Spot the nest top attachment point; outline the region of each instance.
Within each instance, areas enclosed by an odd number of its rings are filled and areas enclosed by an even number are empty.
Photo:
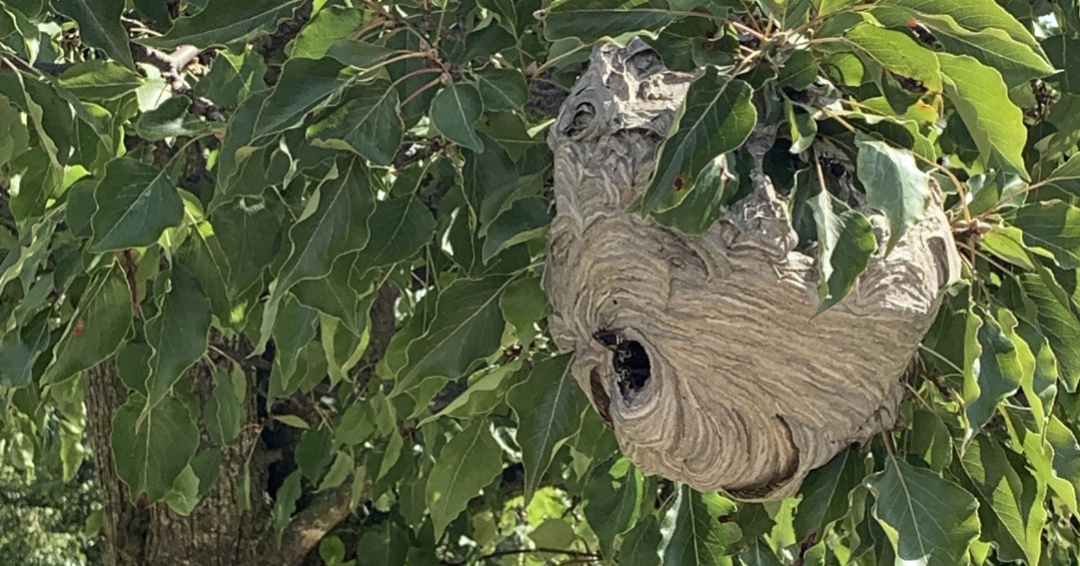
[[[840,451],[896,424],[903,389],[902,377],[940,306],[940,290],[958,277],[959,263],[948,222],[935,196],[921,222],[908,229],[887,256],[881,244],[848,297],[818,315],[820,279],[815,251],[799,249],[785,199],[776,194],[760,157],[773,142],[769,128],[759,126],[745,144],[757,163],[750,195],[732,204],[704,234],[688,237],[627,209],[647,188],[656,155],[696,74],[668,71],[652,48],[635,38],[624,49],[608,42],[595,47],[588,67],[565,102],[548,140],[555,157],[554,181],[557,214],[550,228],[544,288],[554,309],[550,329],[559,348],[575,351],[572,373],[603,418],[612,424],[622,450],[642,471],[684,482],[701,491],[722,490],[741,500],[771,500],[794,494],[809,471],[824,464]],[[863,209],[873,222],[881,213]]]

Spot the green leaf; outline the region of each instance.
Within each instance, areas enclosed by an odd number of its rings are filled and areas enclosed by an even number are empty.
[[[149,409],[141,395],[131,394],[126,403],[118,409],[112,421],[111,445],[117,474],[129,486],[129,493],[133,502],[139,498],[140,494],[146,493],[151,502],[161,500],[171,489],[175,480],[183,471],[195,453],[199,443],[199,431],[187,407],[176,398],[168,397]]]
[[[122,268],[115,263],[84,291],[78,310],[72,316],[67,330],[55,349],[55,357],[42,380],[48,383],[58,383],[79,372],[92,367],[113,354],[127,335],[132,319],[131,295]]]
[[[600,469],[586,487],[584,497],[588,502],[585,508],[585,516],[599,540],[601,552],[605,556],[612,556],[616,536],[628,531],[632,526],[640,508],[643,495],[643,483],[641,473],[624,459],[616,462],[616,466],[607,467]]]
[[[754,541],[754,544],[743,551],[740,555],[740,560],[744,566],[781,566],[781,563],[772,550],[760,537]]]
[[[902,460],[890,458],[884,470],[868,478],[867,485],[876,497],[873,509],[874,515],[892,543],[899,559],[934,566],[954,566],[962,561],[969,544],[979,533],[980,523],[975,512],[978,504],[973,496],[955,484],[945,480],[927,470],[914,467]]]
[[[819,248],[819,265],[822,273],[821,292],[822,298],[817,313],[823,312],[839,302],[849,293],[858,277],[863,271],[877,246],[872,227],[867,218],[824,190],[817,183],[811,183],[807,190],[817,191],[816,196],[810,197],[809,204],[816,222]]]
[[[524,106],[528,99],[528,91],[525,78],[521,71],[516,69],[505,69],[489,68],[477,74],[476,79],[484,107],[488,112],[509,111],[514,111]]]
[[[292,516],[296,510],[296,504],[303,492],[301,482],[302,476],[298,468],[288,476],[276,493],[274,506],[272,512],[272,522],[279,541],[281,534],[291,521]]]
[[[541,281],[539,277],[531,277],[516,280],[508,286],[500,300],[500,306],[505,320],[515,327],[519,339],[524,347],[531,343],[537,332],[535,326],[549,311],[549,304],[541,286]]]
[[[844,39],[855,47],[860,54],[874,61],[893,74],[916,80],[932,92],[941,92],[942,88],[941,68],[934,52],[921,45],[908,34],[898,31],[883,28],[873,24],[864,22],[857,25],[844,34]]]
[[[253,0],[241,2],[234,2],[226,0],[213,0],[208,2],[205,8],[193,15],[177,19],[170,30],[160,37],[151,37],[138,40],[142,44],[160,49],[170,49],[186,44],[193,45],[201,50],[215,46],[221,46],[247,39],[261,31],[267,31],[280,20],[289,17],[293,9],[302,3],[302,0]]]
[[[513,160],[503,146],[484,134],[479,135],[485,149],[480,154],[466,149],[462,153],[465,158],[465,162],[462,168],[462,181],[465,198],[473,212],[479,225],[484,226],[490,224],[504,207],[522,180]]]
[[[1036,306],[1036,318],[1035,322],[1048,343],[1057,361],[1061,378],[1070,390],[1075,390],[1080,380],[1080,323],[1070,305],[1059,297],[1049,285],[1056,284],[1051,275],[1045,280],[1036,274],[1024,274],[1019,277],[1027,299]]]
[[[375,210],[370,219],[368,228],[371,235],[366,247],[361,251],[356,261],[358,266],[364,270],[391,264],[408,259],[414,256],[435,237],[436,221],[428,209],[415,195],[376,202]]]
[[[296,38],[290,46],[289,55],[293,58],[302,58],[317,59],[323,57],[331,46],[336,42],[352,34],[362,22],[364,14],[361,9],[338,6],[326,5],[313,15],[311,19],[300,31]]]
[[[231,372],[225,372],[220,366],[215,372],[215,385],[211,398],[207,400],[204,410],[204,418],[208,432],[212,440],[220,445],[229,445],[239,436],[246,412],[245,404],[247,383],[246,376],[241,368],[237,364]]]
[[[440,132],[452,142],[477,152],[484,152],[484,144],[476,133],[475,124],[482,114],[483,106],[479,91],[472,84],[456,83],[440,90],[431,103],[430,115],[433,122]]]
[[[865,474],[858,451],[847,449],[835,456],[824,466],[814,470],[807,476],[799,490],[801,500],[796,510],[793,525],[796,538],[801,540],[813,533],[819,538],[825,533],[828,526],[846,515],[851,503],[850,492],[861,484]]]
[[[979,501],[979,516],[983,527],[984,539],[996,540],[999,546],[999,556],[1004,559],[1010,559],[1000,554],[1014,545],[1019,552],[1015,559],[1024,558],[1028,564],[1039,564],[1042,551],[1041,533],[1048,516],[1043,502],[1047,484],[1035,480],[1023,469],[1014,469],[1000,443],[984,435],[979,435],[965,450],[960,462],[967,480],[974,486],[973,492]]]
[[[347,408],[335,430],[335,443],[351,446],[357,446],[368,440],[376,430],[375,411],[369,402],[355,402]]]
[[[731,559],[727,555],[726,548],[740,537],[738,526],[732,523],[722,523],[716,519],[734,511],[734,505],[716,494],[702,494],[685,485],[680,485],[673,503],[664,518],[663,531],[670,532],[670,538],[663,552],[663,565],[668,566],[715,566],[731,564]]]
[[[524,493],[525,503],[529,503],[556,453],[563,444],[577,433],[581,425],[583,413],[589,405],[570,372],[570,355],[564,355],[544,360],[536,364],[526,380],[512,388],[506,400],[517,416],[518,425],[517,440],[522,449],[522,462],[525,469]]]
[[[938,52],[941,71],[945,78],[945,93],[956,109],[974,140],[984,163],[995,163],[1009,168],[1026,179],[1028,175],[1022,156],[1027,138],[1027,130],[1024,124],[1022,111],[1010,101],[1004,82],[999,72],[980,63],[970,56],[956,56]]]
[[[409,344],[407,351],[408,364],[398,371],[394,394],[402,393],[417,384],[424,378],[436,375],[455,380],[463,376],[473,362],[489,355],[498,349],[505,324],[499,306],[499,299],[509,280],[501,277],[490,277],[479,280],[459,279],[439,294],[435,317],[430,323],[426,333]]]
[[[0,340],[0,386],[7,388],[23,387],[31,383],[33,375],[33,367],[40,354],[46,350],[49,344],[49,336],[46,316],[39,316],[31,323],[7,332]]]
[[[141,114],[136,123],[136,131],[139,136],[151,141],[162,140],[172,137],[197,135],[210,129],[211,124],[190,113],[189,109],[191,102],[186,96],[174,96],[164,102],[156,108]]]
[[[930,30],[946,52],[956,55],[968,55],[999,71],[1010,89],[1024,84],[1033,79],[1044,77],[1053,73],[1054,69],[1040,51],[1024,43],[1016,41],[1000,28],[989,28],[970,31],[962,27],[951,17],[946,15],[938,16],[923,14],[908,8],[895,8],[889,7],[872,10],[873,15],[884,24],[891,27],[906,27],[908,21],[915,20]],[[1055,62],[1056,67],[1061,63]]]
[[[643,30],[656,31],[674,21],[679,16],[668,7],[667,2],[659,0],[567,0],[556,4],[544,12],[543,17],[545,38],[552,41],[569,37],[579,38],[583,43],[592,43],[605,36],[616,36],[628,32]]]
[[[977,344],[972,363],[965,368],[963,395],[969,427],[965,440],[966,444],[985,425],[995,413],[999,403],[1017,391],[1023,378],[1023,371],[1015,342],[1021,340],[1015,333],[1017,321],[1009,311],[1002,309],[997,313],[997,320],[993,317],[980,317],[974,313],[968,313],[969,323],[977,326]]]
[[[889,237],[886,253],[891,251],[907,231],[924,217],[931,198],[929,176],[918,168],[911,152],[894,148],[879,140],[866,137],[855,140],[858,149],[857,174],[866,191],[868,204],[884,213],[889,223]]]
[[[705,74],[691,85],[672,131],[659,149],[656,167],[641,202],[645,210],[661,211],[674,207],[684,198],[676,189],[680,186],[693,186],[704,168],[718,156],[742,145],[756,124],[757,114],[750,100],[752,89],[743,81],[722,77],[715,68],[710,67]]]
[[[486,234],[482,250],[482,259],[486,263],[500,252],[516,244],[543,236],[553,216],[549,211],[551,207],[548,199],[538,196],[522,198],[514,201],[510,207],[497,216],[487,227]]]
[[[1064,163],[1055,169],[1044,181],[1047,184],[1080,198],[1080,154],[1074,154]]]
[[[329,96],[346,85],[349,73],[348,69],[336,59],[329,57],[315,60],[307,59],[291,59],[284,64],[279,81],[270,96],[261,104],[250,139],[256,139],[281,132],[300,123],[308,112],[314,109]]]
[[[0,166],[4,165],[29,148],[29,129],[22,124],[18,110],[9,104],[9,98],[0,95]]]
[[[268,207],[261,203],[249,206],[240,201],[219,207],[210,215],[214,233],[224,261],[226,286],[230,297],[237,298],[255,283],[261,280],[264,273],[283,244],[284,235],[281,224],[277,217]]]
[[[182,376],[184,371],[203,356],[206,350],[211,321],[210,302],[202,293],[195,279],[180,266],[173,269],[171,280],[172,289],[163,298],[158,316],[146,322],[146,339],[154,351],[148,363],[150,371],[147,380],[148,402],[152,407],[168,394],[171,388]]]
[[[399,150],[403,137],[403,123],[398,111],[398,92],[388,80],[377,80],[350,88],[344,95],[344,103],[325,118],[307,128],[306,135],[316,146],[352,151],[378,165],[390,165]]]
[[[662,539],[658,523],[654,515],[649,514],[641,520],[625,535],[619,551],[618,560],[618,566],[660,566],[660,558],[658,550],[661,545]]]
[[[128,37],[119,20],[124,9],[124,0],[53,0],[52,5],[56,10],[78,23],[80,37],[85,44],[104,51],[108,57],[132,69],[134,64],[128,42]]]
[[[208,98],[221,106],[236,107],[254,91],[260,91],[266,87],[263,81],[267,68],[262,56],[249,46],[238,53],[233,53],[227,50],[218,51],[207,74],[193,86],[194,95]]]
[[[440,538],[447,525],[465,510],[469,500],[490,484],[502,469],[501,450],[489,431],[489,426],[485,419],[478,419],[473,424],[453,437],[441,450],[429,475],[425,490],[425,497],[433,524],[436,539]]]
[[[183,204],[179,194],[165,172],[128,157],[122,157],[108,163],[104,176],[94,190],[94,197],[97,207],[91,221],[93,232],[90,251],[96,253],[145,246],[155,243],[166,228],[179,225],[183,218]]]
[[[360,69],[368,69],[384,61],[397,53],[395,50],[377,44],[351,39],[341,39],[328,48],[326,55],[334,58],[344,64]]]
[[[895,6],[910,9],[923,15],[949,16],[960,25],[971,30],[1000,29],[1013,39],[1034,49],[1038,49],[1038,43],[1024,24],[1018,21],[1000,5],[993,0],[975,0],[959,3],[952,0],[885,0],[879,3],[884,6]]]
[[[372,213],[374,196],[371,191],[366,169],[356,159],[342,163],[335,176],[319,185],[317,198],[310,199],[302,219],[289,230],[291,249],[277,276],[277,283],[268,301],[262,323],[261,336],[255,351],[262,352],[274,323],[277,309],[286,291],[301,280],[325,277],[331,272],[334,261],[342,255],[365,244],[368,238],[367,219]]]
[[[120,97],[138,88],[142,83],[141,79],[129,68],[109,61],[101,60],[91,60],[78,63],[65,70],[59,77],[59,84],[81,99],[86,100],[108,100]]]
[[[1064,269],[1073,269],[1080,268],[1080,208],[1059,200],[1029,203],[1018,210],[1012,224],[1022,230],[1024,243],[1030,248],[1041,248],[1050,252],[1059,266]]]
[[[330,463],[333,457],[331,432],[325,428],[320,427],[305,430],[296,446],[295,453],[296,462],[304,476],[309,482],[316,484],[321,477],[323,472]]]
[[[355,468],[354,459],[349,453],[342,451],[338,451],[329,469],[319,485],[318,492],[324,491],[338,487],[344,484],[345,480],[352,474]]]

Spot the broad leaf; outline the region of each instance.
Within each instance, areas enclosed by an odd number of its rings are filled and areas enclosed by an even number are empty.
[[[960,25],[970,30],[999,29],[1005,32],[1014,40],[1038,50],[1038,43],[1028,29],[1000,5],[993,0],[973,0],[960,3],[950,0],[884,0],[881,4],[887,6],[896,6],[910,9],[919,14],[949,16]]]
[[[599,539],[601,552],[606,556],[610,556],[614,547],[615,538],[631,528],[638,513],[643,495],[643,485],[641,473],[624,459],[615,462],[615,466],[601,468],[586,487],[584,494],[588,502],[585,511],[586,518]]]
[[[378,80],[351,88],[344,95],[345,103],[325,118],[309,127],[306,133],[308,139],[318,146],[353,151],[376,164],[389,165],[399,150],[403,136],[403,123],[398,111],[399,102],[397,92],[387,80]]]
[[[149,373],[147,380],[148,403],[153,406],[168,394],[173,385],[182,377],[184,371],[203,356],[206,350],[211,321],[210,304],[193,277],[182,268],[174,268],[171,278],[171,288],[162,301],[158,316],[146,322],[146,338],[153,351],[149,361]]]
[[[489,485],[502,469],[501,450],[489,431],[489,426],[485,419],[478,419],[470,426],[456,435],[442,448],[429,475],[425,491],[425,497],[434,527],[436,539],[440,537],[448,524],[464,511],[470,499],[479,494],[480,490]]]
[[[757,113],[750,101],[752,90],[748,84],[740,80],[723,77],[711,66],[706,74],[691,85],[672,131],[660,147],[656,167],[642,201],[643,208],[650,211],[663,211],[676,205],[682,198],[675,189],[695,184],[700,173],[716,156],[739,147],[748,137],[756,123]]]
[[[988,422],[994,414],[999,403],[1016,392],[1024,378],[1022,366],[1015,342],[1020,340],[1015,331],[1017,321],[1008,310],[999,310],[996,321],[992,316],[980,317],[974,313],[968,313],[969,325],[974,323],[978,329],[976,333],[977,341],[974,351],[973,363],[965,368],[963,396],[966,407],[965,412],[969,425],[965,443]]]
[[[237,365],[231,372],[226,372],[220,367],[215,370],[215,386],[211,397],[206,403],[204,410],[204,418],[209,436],[219,445],[231,444],[238,436],[245,418],[245,409],[247,377]]]
[[[536,365],[526,380],[510,390],[507,401],[516,414],[518,423],[517,440],[522,449],[522,462],[525,469],[524,493],[526,505],[530,501],[556,453],[563,444],[577,433],[581,425],[583,411],[587,409],[588,403],[570,372],[570,355],[564,355],[544,360]]]
[[[314,109],[330,95],[346,85],[349,73],[346,67],[335,59],[328,57],[320,59],[292,59],[283,66],[280,79],[272,92],[261,105],[251,135],[252,139],[279,133],[300,123],[308,112]]]
[[[132,501],[137,500],[144,492],[150,501],[159,501],[171,490],[174,481],[183,471],[195,453],[199,443],[199,431],[187,407],[175,398],[167,397],[155,406],[144,412],[147,402],[138,395],[131,395],[126,403],[113,416],[111,441],[117,474],[128,486]]]
[[[544,34],[547,39],[554,40],[570,37],[575,37],[586,43],[591,43],[605,36],[616,36],[626,32],[641,30],[658,30],[676,19],[677,15],[668,7],[668,3],[661,0],[635,0],[628,2],[621,0],[568,0],[554,5],[543,13]]]
[[[342,255],[365,244],[368,238],[367,221],[373,210],[373,197],[365,168],[354,160],[342,161],[335,177],[322,182],[318,190],[318,196],[309,201],[303,218],[289,230],[290,252],[278,274],[276,286],[268,301],[262,323],[261,335],[256,351],[263,351],[276,315],[276,311],[286,291],[301,280],[324,277],[330,273],[335,260]]]
[[[528,91],[524,75],[520,71],[512,69],[498,69],[492,68],[479,73],[476,78],[483,104],[486,110],[493,112],[516,110],[524,106],[528,98]]]
[[[959,56],[937,53],[945,81],[945,92],[956,109],[974,140],[984,163],[998,164],[1009,168],[1023,177],[1028,176],[1022,155],[1027,137],[1021,110],[1010,101],[1005,85],[999,72],[980,63],[970,56]]]
[[[253,0],[241,2],[234,2],[227,0],[212,0],[207,3],[206,7],[194,15],[181,18],[175,21],[171,29],[165,35],[139,40],[145,45],[161,49],[170,49],[185,44],[193,45],[201,49],[228,44],[246,39],[261,31],[265,30],[291,14],[292,10],[301,4],[301,0]]]
[[[124,6],[124,0],[53,0],[52,5],[59,12],[73,19],[78,23],[81,40],[89,46],[102,50],[112,59],[130,68],[134,67],[127,34],[120,21]]]
[[[857,211],[852,209],[815,183],[811,183],[806,190],[817,191],[816,196],[810,197],[809,204],[816,222],[819,251],[819,266],[822,274],[821,289],[821,301],[817,312],[823,312],[842,300],[852,289],[858,276],[862,273],[877,246],[872,227],[868,219]]]
[[[114,353],[127,335],[132,319],[132,295],[121,267],[114,264],[91,283],[82,298],[79,308],[72,316],[69,327],[54,350],[55,356],[42,381],[47,382],[60,382],[79,372],[94,366]]]
[[[927,470],[914,467],[902,460],[891,458],[886,463],[885,470],[868,478],[867,485],[875,496],[874,515],[885,531],[900,560],[923,563],[929,566],[953,566],[961,562],[970,542],[978,535],[980,524],[975,512],[978,504],[973,496],[955,484],[945,480]]]
[[[671,534],[663,554],[663,565],[668,566],[708,566],[729,565],[733,562],[727,555],[726,548],[740,537],[739,527],[732,523],[722,523],[716,519],[734,511],[734,505],[716,494],[702,494],[682,484],[678,489],[675,499],[665,516],[663,530]]]
[[[93,232],[90,250],[96,253],[150,245],[155,242],[166,228],[179,225],[183,217],[183,206],[179,193],[163,171],[127,157],[122,157],[107,164],[105,175],[94,189],[94,197],[97,208],[91,220]]]
[[[869,205],[883,212],[889,222],[889,238],[885,253],[890,252],[908,230],[923,218],[930,202],[931,190],[929,176],[918,168],[911,152],[893,148],[884,142],[870,138],[856,139],[858,149],[857,174],[865,189]]]
[[[619,550],[618,561],[618,566],[661,566],[660,558],[658,550],[662,542],[659,526],[655,516],[650,514],[641,519],[625,536]]]
[[[446,138],[459,145],[477,152],[484,152],[484,144],[476,133],[475,124],[482,112],[483,106],[479,91],[471,84],[457,83],[444,88],[438,92],[432,101],[430,113],[433,123]]]
[[[1022,230],[1024,243],[1031,248],[1042,248],[1052,253],[1057,264],[1064,269],[1080,269],[1080,208],[1059,200],[1053,200],[1029,204],[1019,209],[1013,221],[1013,225]]]
[[[855,47],[860,54],[872,60],[893,74],[916,80],[932,92],[941,92],[942,86],[941,70],[934,52],[921,45],[905,33],[887,29],[868,23],[860,23],[844,34],[844,39]]]
[[[801,500],[796,510],[793,525],[795,536],[800,540],[813,533],[820,538],[828,525],[842,518],[847,513],[851,503],[850,492],[861,484],[865,474],[860,456],[856,450],[847,449],[835,456],[824,466],[813,471],[807,476],[799,490]]]
[[[120,97],[138,88],[142,83],[141,79],[129,68],[112,62],[101,60],[89,60],[74,65],[63,72],[59,78],[59,84],[81,99],[92,100],[108,100]]]
[[[435,236],[435,219],[425,205],[415,195],[376,202],[374,212],[370,218],[368,228],[370,236],[367,246],[361,251],[357,259],[357,265],[362,270],[394,263],[413,257]]]
[[[489,277],[480,280],[459,279],[443,291],[438,298],[435,317],[428,326],[425,334],[410,343],[407,350],[408,364],[399,371],[394,389],[395,395],[405,391],[429,376],[442,376],[454,380],[463,376],[473,362],[496,351],[505,325],[499,306],[499,299],[509,280],[502,277]]]

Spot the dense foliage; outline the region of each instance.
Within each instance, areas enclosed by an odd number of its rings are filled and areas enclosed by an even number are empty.
[[[786,0],[430,0],[383,2],[355,0],[7,0],[0,9],[0,453],[7,464],[49,458],[72,480],[90,447],[110,457],[134,504],[190,513],[214,482],[231,447],[250,430],[279,455],[265,486],[252,484],[254,460],[242,464],[242,503],[269,496],[277,537],[326,494],[342,493],[355,513],[323,538],[317,552],[327,564],[530,563],[711,564],[1076,563],[1080,536],[1080,286],[1080,157],[1080,10],[1074,0]],[[924,343],[901,428],[844,452],[808,478],[798,496],[775,504],[745,504],[642,475],[626,460],[545,336],[546,301],[539,285],[552,209],[546,130],[595,41],[638,34],[675,70],[702,69],[638,209],[687,234],[703,233],[750,185],[743,143],[754,124],[778,124],[780,135],[766,162],[805,245],[816,245],[822,266],[822,309],[841,301],[877,246],[870,221],[849,205],[857,196],[886,213],[891,244],[927,210],[926,174],[943,189],[966,267]],[[119,376],[128,394],[112,415],[109,445],[89,446],[83,431],[94,426],[92,367]],[[198,390],[192,366],[214,377],[211,390]]]

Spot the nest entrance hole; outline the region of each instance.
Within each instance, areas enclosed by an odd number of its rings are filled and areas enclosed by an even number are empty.
[[[601,329],[594,333],[593,337],[606,348],[611,351],[611,359],[612,367],[617,377],[617,384],[621,395],[624,401],[630,402],[636,394],[642,390],[651,378],[651,366],[649,357],[644,347],[639,341],[626,339],[623,334],[617,331]]]

